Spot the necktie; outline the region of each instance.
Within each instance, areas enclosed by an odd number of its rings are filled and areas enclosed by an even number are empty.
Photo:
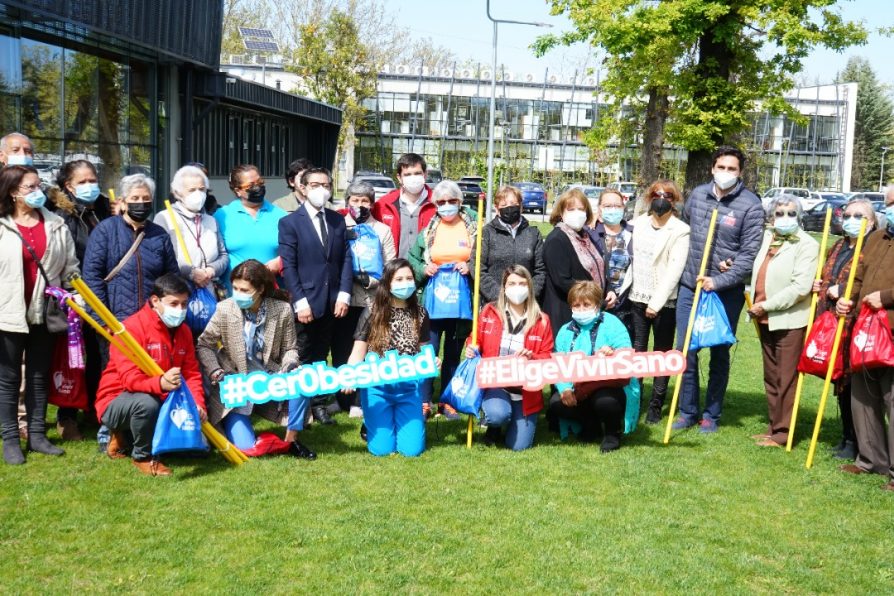
[[[328,234],[325,220],[323,211],[319,211],[317,215],[319,220],[320,230],[321,239],[324,250],[327,248],[328,240]]]

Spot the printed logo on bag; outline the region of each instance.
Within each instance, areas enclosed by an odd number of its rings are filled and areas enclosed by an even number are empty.
[[[458,300],[458,292],[454,292],[450,287],[444,284],[438,284],[435,288],[434,293],[436,298],[443,303],[456,303]]]
[[[195,431],[196,425],[192,415],[187,409],[179,405],[172,409],[170,415],[171,420],[177,428],[185,432],[190,432]]]
[[[861,330],[853,339],[853,344],[857,347],[860,352],[864,352],[868,350],[872,350],[875,346],[871,338],[866,332]]]
[[[53,381],[56,391],[60,394],[67,395],[71,395],[75,388],[75,384],[73,380],[66,377],[62,371],[58,371],[53,374]]]
[[[521,386],[525,389],[536,391],[547,385],[562,382],[579,382],[651,377],[672,376],[684,372],[687,362],[679,350],[663,352],[639,352],[626,348],[615,351],[609,356],[599,353],[589,356],[579,352],[553,354],[551,358],[531,360],[514,356],[483,358],[479,363],[477,371],[477,382],[480,389]]]
[[[388,351],[382,357],[370,352],[362,362],[355,364],[346,364],[335,368],[322,361],[300,366],[292,372],[271,374],[261,371],[244,374],[226,375],[220,382],[220,399],[223,405],[229,408],[239,407],[251,403],[263,404],[269,401],[284,401],[292,399],[333,393],[345,388],[358,389],[412,381],[438,376],[436,354],[432,345],[425,345],[418,355],[401,355],[395,350]]]
[[[450,385],[452,393],[458,398],[463,399],[468,391],[468,387],[464,380],[464,379],[455,376],[451,381]]]
[[[715,316],[698,316],[694,322],[693,327],[693,333],[698,334],[703,334],[711,332],[716,328]]]
[[[817,362],[822,363],[827,361],[829,357],[829,350],[821,349],[818,347],[815,341],[810,341],[805,350],[805,354],[808,359]]]
[[[352,247],[352,249],[355,255],[360,258],[369,258],[373,256],[372,248],[369,244],[362,242],[355,242]]]
[[[206,317],[210,318],[211,314],[208,304],[201,300],[193,300],[188,303],[187,307],[192,314],[197,317]]]

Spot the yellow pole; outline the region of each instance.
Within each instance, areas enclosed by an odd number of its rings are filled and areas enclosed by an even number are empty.
[[[185,260],[188,265],[192,266],[193,264],[190,256],[183,236],[180,230],[174,210],[169,200],[165,200],[165,206],[169,216],[174,231]]]
[[[687,358],[696,314],[702,288],[702,281],[697,281],[691,309],[683,344],[683,357],[685,362]],[[663,443],[667,444],[670,439],[673,421],[680,393],[683,372],[676,376],[674,390],[670,407]],[[716,207],[712,213],[699,271],[699,278],[705,274],[712,243],[718,212]]]
[[[793,440],[799,408],[800,399],[803,388],[805,374],[799,372],[786,446],[786,451],[791,452],[793,444]],[[826,211],[824,225],[815,277],[815,281],[821,281],[822,277],[822,272],[825,260],[827,244],[831,225],[832,208],[830,205]],[[814,323],[819,296],[817,292],[812,292],[811,303],[805,335],[805,344]]]
[[[125,348],[122,353],[142,370],[146,375],[159,376],[164,374],[163,370],[133,338],[126,329],[102,303],[80,276],[75,274],[69,278],[70,283],[86,302],[100,317],[107,326],[113,330],[113,335],[122,342]],[[230,462],[238,465],[247,460],[247,456],[229,442],[206,421],[202,425],[202,431],[209,440],[222,454]],[[74,310],[82,317],[89,322],[93,320],[79,307]],[[104,329],[101,335],[105,337],[109,335]],[[120,345],[112,343],[117,347]]]
[[[752,308],[753,304],[751,295],[749,291],[745,289],[744,295],[745,299],[746,309],[749,310]],[[758,339],[760,339],[760,329],[758,320],[754,317],[750,317],[754,325]]]
[[[483,212],[484,207],[483,200],[479,195],[478,206],[477,228],[476,237],[474,283],[472,288],[473,296],[473,307],[472,340],[477,346],[477,338],[478,320],[480,301],[480,295],[479,291],[481,271],[481,248],[482,244],[481,239],[483,231],[483,222],[485,215]],[[473,436],[473,416],[468,414],[467,437],[467,449],[471,449]]]
[[[135,361],[133,355],[128,352],[126,348],[122,345],[103,327],[85,312],[79,305],[70,298],[66,300],[66,304],[76,312],[82,319],[93,327],[96,332],[131,360]]]
[[[809,470],[812,466],[827,398],[830,389],[834,367],[841,341],[846,317],[839,316],[828,367],[820,400],[813,433],[805,466]],[[864,239],[864,233],[868,222],[865,218],[861,220],[860,234],[855,247],[852,264],[849,274],[843,298],[850,300]]]

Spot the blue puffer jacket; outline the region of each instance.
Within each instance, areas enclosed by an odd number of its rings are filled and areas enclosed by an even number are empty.
[[[714,195],[713,182],[698,186],[691,193],[684,206],[682,220],[690,226],[690,250],[680,284],[694,290],[706,242],[709,224],[714,209],[719,209],[711,253],[709,257],[706,275],[713,279],[715,290],[722,290],[739,285],[743,285],[749,280],[754,261],[760,248],[764,227],[765,215],[759,198],[744,187],[741,180],[730,193],[718,200]],[[718,265],[728,259],[732,259],[732,268],[721,274]]]
[[[179,273],[175,252],[168,233],[161,227],[149,221],[144,226],[145,236],[139,248],[116,277],[107,283],[103,280],[119,262],[132,245],[138,233],[120,215],[101,221],[89,237],[83,265],[83,278],[89,287],[120,321],[136,313],[148,299],[155,279],[166,273]]]

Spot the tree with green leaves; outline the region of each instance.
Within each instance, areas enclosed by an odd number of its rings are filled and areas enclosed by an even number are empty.
[[[613,99],[614,109],[607,112],[590,139],[597,146],[625,133],[643,137],[642,182],[657,178],[661,148],[668,141],[689,150],[685,185],[688,190],[709,178],[711,152],[716,146],[733,141],[750,125],[750,115],[760,101],[762,109],[800,119],[799,115],[783,100],[810,49],[820,46],[838,50],[867,40],[864,26],[844,20],[834,8],[836,0],[551,0],[553,14],[567,14],[576,27],[574,31],[542,37],[534,47],[539,54],[557,45],[585,42],[606,53],[607,74],[603,88]],[[622,106],[633,103],[632,118],[625,119]]]
[[[888,88],[878,82],[875,73],[866,59],[861,57],[852,57],[837,78],[838,83],[849,83],[854,82],[858,84],[855,123],[853,162],[851,180],[851,189],[875,189],[880,181],[883,146],[891,149],[890,155],[894,158],[894,106],[890,97]],[[894,160],[887,158],[885,171],[894,165]],[[885,174],[883,184],[893,177]]]

